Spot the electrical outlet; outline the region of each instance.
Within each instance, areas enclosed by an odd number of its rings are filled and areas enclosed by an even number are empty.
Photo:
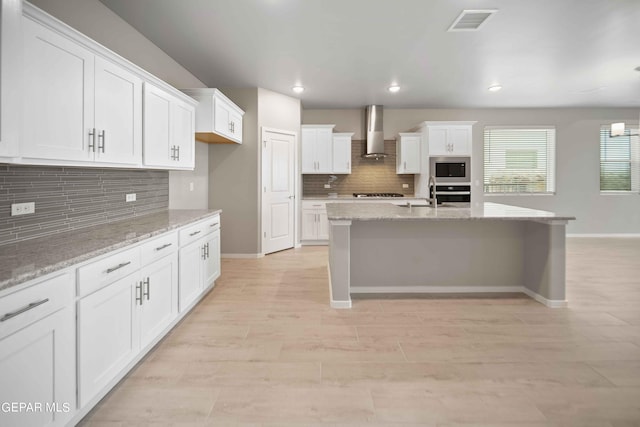
[[[330,189],[331,187],[331,185],[329,184],[324,184],[324,188],[326,189]]]
[[[194,191],[194,184],[195,183],[191,182],[189,184],[189,191]]]
[[[132,202],[136,201],[136,193],[128,193],[130,194],[126,194],[126,202]]]
[[[403,189],[407,189],[409,188],[409,184],[404,183],[403,185],[402,183],[402,187]]]
[[[27,202],[25,203],[16,203],[11,205],[11,216],[15,216],[35,213],[35,202]]]

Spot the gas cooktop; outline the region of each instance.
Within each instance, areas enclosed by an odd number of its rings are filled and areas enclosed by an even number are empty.
[[[403,194],[395,193],[353,193],[353,196],[357,198],[370,197],[386,198],[387,196],[388,198],[395,197],[404,197],[404,195]]]

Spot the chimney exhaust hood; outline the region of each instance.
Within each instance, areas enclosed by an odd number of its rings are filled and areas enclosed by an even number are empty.
[[[379,159],[388,156],[384,152],[383,118],[383,107],[380,105],[370,105],[366,107],[365,115],[366,133],[366,144],[365,153],[361,156],[364,158],[370,158]]]

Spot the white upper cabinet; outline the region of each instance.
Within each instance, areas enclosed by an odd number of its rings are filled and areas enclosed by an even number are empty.
[[[400,133],[396,141],[396,174],[417,174],[421,173],[420,169],[421,165],[421,133]]]
[[[142,103],[142,80],[128,71],[93,53],[65,37],[29,19],[23,21],[24,47],[24,77],[26,82],[23,103],[23,133],[22,156],[27,158],[116,164],[121,165],[139,165],[142,157]]]
[[[24,63],[24,87],[22,127],[22,155],[30,158],[77,161],[92,161],[95,154],[91,146],[95,147],[94,116],[94,55],[80,45],[29,19],[23,19]]]
[[[196,112],[195,126],[196,132],[196,139],[203,142],[212,143],[235,143],[242,144],[243,132],[243,119],[244,111],[217,89],[211,88],[203,88],[199,89],[183,89],[183,92],[195,99],[199,102]]]
[[[332,157],[333,134],[332,130],[336,125],[303,125],[302,130],[301,147],[302,165],[301,172],[304,174],[320,174],[333,172]]]
[[[352,139],[353,133],[334,133],[333,136],[332,159],[332,172],[338,174],[351,174],[351,159]]]
[[[159,167],[170,169],[194,169],[194,130],[195,108],[167,92],[149,83],[144,84],[144,166]]]
[[[100,57],[95,58],[95,102],[96,154],[95,161],[125,164],[140,164],[142,157],[142,80],[126,70]]]
[[[20,29],[22,1],[1,1],[0,6],[0,156],[12,157],[18,155],[18,148],[21,110],[20,105],[22,96],[20,83],[22,73],[19,65],[22,61],[21,56],[22,49]]]
[[[472,125],[428,125],[428,144],[430,156],[470,156],[472,144]]]
[[[20,117],[19,144],[12,154],[4,144],[0,144],[0,156],[11,157],[11,163],[134,168],[142,167],[174,169],[194,169],[194,153],[195,101],[143,70],[55,19],[31,4],[24,1],[22,17],[22,80]],[[163,106],[161,96],[149,102],[147,94],[143,94],[143,85],[148,85],[163,93],[168,104]],[[153,119],[149,125],[143,121],[150,115]],[[153,146],[147,142],[152,138],[157,142]],[[143,104],[150,110],[143,115]],[[4,12],[2,45],[4,50]]]

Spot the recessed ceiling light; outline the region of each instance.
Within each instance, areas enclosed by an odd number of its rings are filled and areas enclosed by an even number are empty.
[[[400,86],[398,85],[392,85],[388,87],[388,91],[392,93],[395,93],[399,91],[400,90]]]
[[[500,91],[502,88],[502,86],[500,85],[493,85],[488,88],[489,91],[494,92]]]
[[[292,90],[296,93],[300,93],[304,92],[305,88],[303,86],[297,85],[292,88]]]

